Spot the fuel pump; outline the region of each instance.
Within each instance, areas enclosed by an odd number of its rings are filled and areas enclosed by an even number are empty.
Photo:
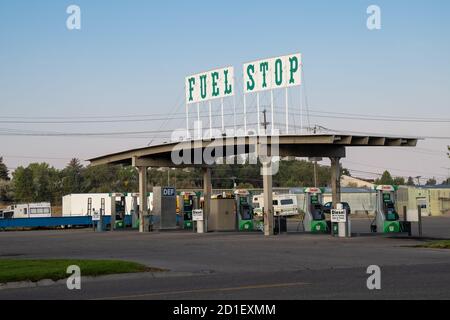
[[[124,228],[125,226],[126,204],[126,195],[122,193],[110,193],[111,203],[111,230],[118,228]]]
[[[305,232],[319,233],[323,233],[327,232],[327,225],[325,216],[323,208],[323,194],[324,190],[320,188],[311,187],[304,190],[306,201],[306,205],[305,216],[303,222]]]
[[[251,231],[254,229],[253,214],[252,197],[251,193],[247,190],[239,189],[234,192],[236,203],[237,226],[239,231]]]
[[[403,225],[400,223],[398,214],[395,207],[397,186],[387,185],[381,185],[375,186],[376,194],[376,216],[375,220],[371,223],[371,231],[381,233],[394,233],[403,232]]]
[[[192,214],[192,210],[196,208],[194,208],[195,193],[187,192],[182,192],[180,193],[181,199],[181,213],[183,216],[183,222],[184,220],[183,227],[185,229],[192,229],[193,227]]]
[[[132,228],[139,228],[139,208],[138,201],[139,193],[129,193],[126,195],[131,197],[131,206],[130,210],[131,216],[131,224]]]

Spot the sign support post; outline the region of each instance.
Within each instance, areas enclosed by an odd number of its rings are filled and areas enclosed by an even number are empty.
[[[233,96],[233,120],[234,132],[234,136],[236,136],[236,98],[237,97]]]
[[[189,136],[189,117],[188,104],[186,104],[186,133],[187,135],[186,137],[188,140]]]
[[[288,89],[286,86],[285,91],[285,114],[286,130],[286,134],[289,134],[289,118],[288,114],[289,110],[288,105]]]
[[[270,90],[271,102],[271,135],[273,135],[275,130],[274,117],[274,101],[273,90]]]
[[[198,101],[197,106],[197,121],[198,137],[196,138],[200,139],[202,134],[201,132],[200,117],[200,104]]]
[[[210,134],[210,138],[212,138],[212,104],[210,99],[209,104],[209,120]]]
[[[221,123],[222,135],[225,131],[224,124],[224,101],[222,97],[221,100]]]
[[[303,134],[303,95],[302,88],[300,85],[300,134]]]
[[[260,102],[259,91],[257,94],[257,123],[258,121],[257,125],[258,131],[257,129],[258,135],[258,136],[262,135],[260,133]]]
[[[246,108],[247,110],[246,105],[246,95],[244,92],[243,100],[244,98],[243,102],[244,112],[244,135],[247,135],[247,117]]]

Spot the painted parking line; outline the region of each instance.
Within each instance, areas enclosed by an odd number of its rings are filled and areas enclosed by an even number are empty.
[[[306,286],[311,283],[299,282],[292,282],[290,283],[262,284],[257,285],[239,286],[235,287],[217,288],[210,288],[189,290],[173,291],[159,292],[130,295],[115,296],[99,298],[91,299],[92,300],[110,300],[119,299],[117,300],[126,299],[142,298],[149,297],[153,297],[169,295],[188,294],[197,293],[220,292],[227,292],[243,290],[263,289],[274,288],[292,287],[299,286]]]

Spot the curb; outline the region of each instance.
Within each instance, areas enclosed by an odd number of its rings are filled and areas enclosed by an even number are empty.
[[[176,272],[165,271],[161,272],[152,272],[134,273],[116,274],[97,276],[98,277],[90,276],[81,276],[82,283],[89,283],[102,281],[109,280],[111,281],[118,280],[136,279],[145,277],[146,278],[159,278],[178,277],[195,276],[204,275],[207,273],[201,272]],[[28,288],[47,287],[61,285],[66,285],[67,278],[54,281],[50,279],[43,279],[36,282],[28,281],[10,282],[4,283],[0,283],[0,290],[17,289]]]

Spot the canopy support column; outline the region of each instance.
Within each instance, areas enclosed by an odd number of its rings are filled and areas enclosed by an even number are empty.
[[[140,202],[139,209],[139,232],[143,233],[145,232],[149,232],[148,217],[148,212],[147,205],[148,207],[147,198],[147,171],[148,167],[144,166],[138,167],[139,177],[139,204]]]

